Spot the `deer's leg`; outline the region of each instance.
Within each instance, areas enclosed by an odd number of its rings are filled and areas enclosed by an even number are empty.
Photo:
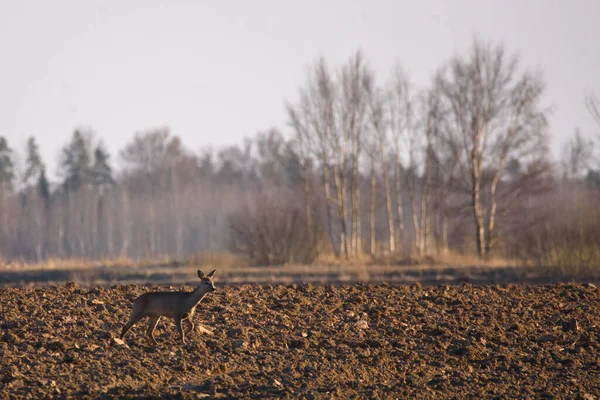
[[[122,330],[120,335],[120,339],[122,339],[132,326],[134,325],[141,320],[143,316],[135,311],[136,310],[132,310],[129,321],[126,323]]]
[[[191,319],[191,318],[188,317],[186,320],[187,320],[190,326],[190,328],[187,332],[188,334],[194,330],[195,326]]]
[[[155,344],[157,344],[157,343],[154,337],[154,332],[157,325],[160,320],[161,316],[156,316],[158,317],[152,317],[150,321],[150,323],[148,327],[147,334],[148,338]]]
[[[175,319],[176,325],[178,330],[183,344],[185,344],[185,336],[184,332],[182,328],[182,320],[181,316],[180,316]]]

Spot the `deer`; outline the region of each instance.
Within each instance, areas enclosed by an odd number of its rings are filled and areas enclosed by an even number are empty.
[[[145,293],[136,298],[133,303],[129,320],[124,326],[120,335],[120,339],[122,340],[131,327],[145,317],[150,317],[150,323],[147,330],[148,339],[154,344],[158,344],[153,334],[157,325],[162,317],[166,317],[174,319],[178,331],[183,344],[186,345],[185,333],[182,327],[183,321],[187,321],[190,325],[190,329],[188,333],[194,330],[195,325],[192,320],[197,307],[205,295],[216,290],[213,280],[213,276],[216,270],[211,271],[207,276],[202,271],[198,270],[198,276],[201,281],[195,290],[191,292],[180,291],[174,292],[151,292]]]

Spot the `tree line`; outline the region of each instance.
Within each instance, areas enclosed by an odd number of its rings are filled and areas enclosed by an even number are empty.
[[[524,69],[517,57],[507,53],[503,45],[474,40],[467,55],[456,55],[439,67],[427,87],[417,88],[398,62],[386,79],[380,82],[360,50],[340,66],[331,67],[324,58],[317,59],[307,72],[306,80],[294,99],[285,102],[288,125],[263,131],[235,146],[191,152],[166,126],[136,133],[117,155],[123,167],[116,171],[103,143],[90,128],[77,128],[60,152],[59,181],[49,182],[35,137],[28,138],[22,168],[15,165],[17,151],[0,136],[0,257],[7,259],[154,257],[184,258],[201,251],[228,250],[245,254],[252,263],[261,265],[313,261],[320,253],[329,252],[344,260],[362,255],[431,254],[449,251],[470,252],[486,257],[493,255],[532,258],[551,263],[573,246],[595,255],[600,218],[595,206],[600,197],[600,165],[593,149],[594,139],[577,132],[564,146],[561,160],[553,160],[548,149],[552,140],[547,119],[552,111],[546,104],[545,83],[540,72]],[[600,126],[600,101],[590,93],[584,102]]]

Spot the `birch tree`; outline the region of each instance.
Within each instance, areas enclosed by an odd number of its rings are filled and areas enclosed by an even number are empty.
[[[460,174],[470,192],[472,212],[474,220],[477,253],[483,257],[487,256],[498,238],[497,225],[497,201],[496,194],[508,160],[512,157],[522,160],[537,160],[547,152],[547,117],[549,110],[541,106],[545,85],[539,74],[519,70],[518,57],[508,57],[503,46],[487,44],[475,40],[468,57],[455,56],[448,64],[438,80],[443,96],[451,111],[451,136],[461,151],[457,153]]]
[[[389,248],[390,253],[396,252],[396,239],[392,201],[392,196],[390,178],[389,155],[388,149],[389,145],[388,124],[389,126],[385,100],[381,89],[375,88],[371,88],[369,102],[370,122],[372,127],[373,151],[371,170],[372,175],[371,180],[371,194],[372,198],[371,203],[371,230],[375,230],[374,222],[375,216],[375,187],[376,183],[375,172],[375,158],[379,159],[383,178],[384,198],[386,207]]]
[[[422,152],[423,160],[422,162],[423,168],[419,194],[419,215],[418,228],[416,231],[419,235],[416,241],[418,254],[422,254],[427,251],[432,231],[432,207],[433,189],[432,162],[435,155],[434,142],[434,138],[439,135],[442,123],[443,113],[439,91],[435,85],[433,87],[422,92],[419,99],[420,110],[419,111],[420,118],[418,135],[424,140],[424,148]],[[414,187],[411,191],[411,207],[414,207]],[[409,144],[409,153],[414,152],[414,138],[413,142]],[[411,158],[412,164],[414,158],[414,154]],[[413,209],[413,221],[415,213]]]
[[[294,128],[296,136],[301,143],[307,143],[314,154],[315,159],[320,163],[324,197],[325,224],[328,237],[336,257],[340,255],[340,248],[345,248],[345,241],[338,245],[333,229],[332,205],[338,202],[333,198],[331,186],[331,138],[335,125],[335,114],[336,86],[329,69],[324,58],[320,58],[308,72],[306,87],[300,90],[300,98],[298,104],[294,105],[287,103],[287,110],[290,123]],[[340,235],[344,238],[344,232]]]
[[[306,230],[311,237],[314,234],[312,205],[314,196],[313,189],[313,156],[315,149],[314,137],[310,134],[310,117],[308,114],[308,110],[304,109],[297,110],[290,104],[286,102],[286,107],[289,119],[289,125],[293,128],[294,134],[291,144],[297,153],[301,163],[303,174],[303,187]]]
[[[395,192],[397,212],[398,234],[400,245],[404,246],[405,236],[404,209],[403,194],[403,175],[402,156],[406,135],[412,134],[413,116],[411,93],[410,86],[407,74],[400,64],[396,64],[393,70],[392,76],[388,85],[388,95],[387,95],[389,115],[391,140],[393,153],[394,165]]]
[[[361,184],[360,163],[363,153],[364,138],[367,121],[368,93],[373,85],[374,77],[365,60],[363,54],[359,51],[342,67],[340,75],[341,85],[340,107],[341,111],[341,141],[346,143],[339,146],[335,140],[336,149],[341,150],[342,172],[350,170],[351,214],[351,235],[350,242],[351,254],[356,257],[362,249],[361,237],[360,188]],[[341,190],[345,190],[342,185]],[[350,165],[346,166],[347,161]]]

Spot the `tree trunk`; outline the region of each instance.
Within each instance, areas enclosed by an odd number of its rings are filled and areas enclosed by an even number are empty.
[[[479,163],[477,157],[477,146],[472,149],[471,160],[472,188],[472,204],[475,224],[476,232],[475,230],[476,238],[477,252],[482,257],[486,257],[486,249],[487,249],[485,233],[484,218],[480,200],[480,174]]]
[[[309,243],[312,243],[313,235],[313,226],[311,204],[311,190],[310,169],[310,165],[305,159],[304,174],[304,197],[305,215],[305,219],[306,229],[309,241]]]
[[[346,190],[345,179],[341,177],[338,163],[334,163],[334,182],[336,186],[338,215],[340,226],[340,253],[344,255],[344,259],[348,260],[349,256],[347,237],[346,210]]]
[[[65,256],[65,246],[64,244],[66,239],[64,238],[66,237],[65,232],[65,224],[63,221],[59,221],[58,223],[57,242],[57,254],[59,258]]]
[[[360,153],[357,153],[353,165],[353,175],[352,182],[353,180],[352,197],[352,238],[353,242],[352,247],[352,255],[356,257],[362,252],[361,246],[360,217],[360,178],[358,161]]]
[[[448,241],[447,237],[448,225],[447,216],[445,211],[444,209],[444,213],[442,217],[442,240],[441,238],[442,244],[441,243],[442,249],[442,254],[446,254],[448,250]]]
[[[489,215],[488,228],[488,237],[487,239],[485,253],[489,254],[493,247],[495,243],[496,239],[496,235],[495,231],[496,227],[495,222],[497,206],[496,196],[497,186],[498,185],[501,173],[504,167],[506,156],[507,155],[503,154],[499,166],[498,170],[495,175],[492,182],[490,190],[491,206]]]
[[[180,195],[182,190],[179,183],[178,174],[175,165],[171,165],[170,171],[173,197],[172,198],[172,205],[174,213],[175,235],[175,258],[180,261],[183,257],[183,211],[183,202]],[[164,249],[168,252],[172,251],[172,247],[171,249]]]
[[[332,223],[331,206],[330,204],[331,198],[330,177],[329,168],[324,150],[322,154],[323,162],[322,160],[323,177],[325,196],[325,210],[326,226],[328,234],[335,256],[339,258],[340,254],[333,234]]]
[[[153,257],[157,257],[157,226],[156,228],[157,223],[156,218],[157,220],[153,198],[149,202],[149,208],[150,226],[148,240],[149,256]]]
[[[357,206],[356,219],[356,234],[355,238],[356,242],[355,247],[356,255],[361,255],[363,250],[362,247],[361,223],[360,202],[360,188],[358,188],[356,194],[356,202]]]
[[[375,161],[375,157],[371,157],[371,188],[370,211],[370,253],[373,257],[376,252],[376,228],[375,230],[376,222],[376,178]]]
[[[392,200],[390,184],[389,171],[389,165],[385,159],[385,152],[383,142],[384,141],[380,140],[379,145],[380,154],[383,176],[386,207],[387,216],[388,224],[389,246],[390,253],[396,253],[396,248],[394,226],[394,218],[392,208]]]
[[[404,242],[404,212],[402,196],[402,175],[401,177],[402,171],[401,164],[399,159],[399,155],[397,155],[396,165],[395,170],[395,178],[397,208],[398,222],[398,237],[399,241],[398,246],[399,248],[403,246]]]
[[[95,256],[96,258],[104,256],[105,240],[104,233],[101,228],[104,215],[104,196],[101,192],[97,197],[96,209],[95,228],[93,232],[93,245]]]
[[[121,219],[122,225],[121,240],[122,244],[120,250],[121,256],[125,257],[129,255],[129,248],[132,236],[131,218],[130,205],[128,193],[126,188],[123,188],[121,199],[122,203]]]
[[[6,205],[5,186],[4,182],[0,182],[0,221],[2,226],[0,228],[0,256],[5,255],[8,249],[7,246],[8,229],[7,222],[7,214]]]
[[[357,223],[356,215],[358,208],[356,202],[355,192],[356,192],[357,183],[355,179],[355,167],[356,163],[355,160],[352,163],[350,179],[350,235],[349,254],[354,257],[357,253],[357,230],[356,221]]]
[[[419,232],[420,230],[419,250],[419,254],[425,254],[427,249],[428,234],[429,228],[428,230],[429,223],[428,202],[429,198],[428,191],[428,179],[426,178],[421,188],[420,203],[420,225]],[[426,174],[427,177],[427,171]]]
[[[66,204],[59,205],[59,214],[57,222],[59,226],[58,227],[58,234],[57,253],[59,257],[65,257],[69,247],[68,242],[68,237],[70,228],[69,223],[68,215],[70,214],[71,206],[72,198],[71,200],[72,195],[67,192],[66,197]]]
[[[407,178],[407,184],[409,195],[410,204],[411,208],[412,224],[415,236],[415,248],[419,253],[420,249],[420,241],[421,235],[419,227],[416,207],[415,196],[415,183],[414,171],[411,169],[410,175]]]
[[[106,242],[105,252],[105,257],[109,257],[111,258],[115,256],[114,251],[114,221],[113,223],[114,215],[114,201],[115,197],[113,190],[107,209],[105,218],[106,222],[105,242]]]
[[[44,226],[44,214],[43,201],[39,195],[35,194],[36,203],[35,204],[35,209],[30,211],[35,215],[36,234],[35,245],[35,251],[36,261],[41,261],[43,257],[43,245],[45,237],[44,236],[45,227]]]
[[[80,257],[86,257],[86,238],[84,234],[86,226],[86,220],[85,216],[86,212],[87,197],[85,188],[78,190],[83,191],[82,195],[83,199],[79,198],[81,196],[77,196],[78,220],[79,225],[74,231],[75,236],[77,236],[77,239],[79,254]]]
[[[423,178],[420,193],[420,232],[421,236],[419,242],[419,254],[425,254],[427,250],[427,244],[429,237],[429,215],[428,208],[430,197],[429,192],[431,181],[429,152],[426,152],[425,158]],[[429,135],[428,137],[428,143],[429,141]]]
[[[495,219],[497,204],[495,198],[492,198],[492,202],[491,207],[488,228],[488,235],[486,243],[485,254],[488,255],[492,249],[495,243]]]

